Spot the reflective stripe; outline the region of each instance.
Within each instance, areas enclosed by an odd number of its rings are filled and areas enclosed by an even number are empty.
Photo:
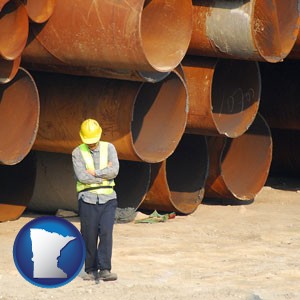
[[[103,180],[102,183],[98,184],[86,184],[82,183],[79,181],[77,181],[77,192],[83,191],[85,189],[94,188],[96,189],[91,189],[88,191],[98,194],[110,194],[113,192],[113,186],[115,185],[114,180]],[[99,150],[100,157],[99,166],[100,170],[106,168],[108,164],[108,144],[109,143],[100,141],[99,144]],[[95,170],[94,162],[92,156],[88,147],[86,144],[81,144],[79,147],[86,165],[86,169],[89,170]],[[101,188],[101,186],[111,186],[112,188]],[[96,188],[99,187],[98,189]]]

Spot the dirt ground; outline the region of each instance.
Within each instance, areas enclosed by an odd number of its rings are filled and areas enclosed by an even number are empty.
[[[74,300],[95,299],[153,300],[170,299],[201,299],[205,300],[234,299],[259,300],[300,299],[300,184],[283,180],[276,180],[265,186],[253,201],[239,205],[235,203],[226,204],[219,201],[204,201],[194,213],[188,216],[179,216],[164,223],[148,224],[138,224],[132,223],[116,224],[114,234],[113,271],[120,277],[116,282],[102,282],[98,284],[82,280],[79,276],[63,287],[48,289],[39,288],[26,281],[19,273],[14,264],[12,252],[14,240],[20,229],[36,215],[26,213],[18,220],[0,224],[0,300],[27,299],[70,299]],[[68,219],[79,228],[78,218]],[[136,218],[145,217],[140,212]]]

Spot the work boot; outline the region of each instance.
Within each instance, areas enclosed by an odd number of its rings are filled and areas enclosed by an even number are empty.
[[[112,273],[108,270],[103,270],[99,272],[99,276],[100,280],[107,281],[113,281],[117,280],[117,274],[113,273]]]
[[[99,280],[99,275],[97,271],[92,271],[94,272],[89,272],[84,274],[81,276],[83,280],[88,280],[92,281]]]

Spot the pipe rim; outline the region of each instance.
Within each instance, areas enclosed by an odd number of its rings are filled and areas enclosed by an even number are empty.
[[[1,97],[1,102],[0,119],[3,124],[0,128],[0,137],[3,142],[3,146],[6,151],[1,153],[0,164],[11,165],[19,163],[28,154],[32,147],[36,137],[38,129],[40,109],[39,96],[37,88],[33,78],[28,71],[20,67],[18,72],[14,78],[10,83],[4,85],[0,85],[0,95],[5,97]],[[24,88],[22,96],[19,91]],[[16,126],[16,122],[18,122],[18,126]],[[13,106],[11,101],[14,101]]]
[[[207,141],[205,136],[188,134],[185,133],[179,145],[174,153],[166,161],[166,175],[170,193],[170,201],[177,210],[178,211],[184,214],[189,214],[195,211],[199,205],[203,201],[206,180],[208,175],[209,167],[208,148]],[[180,176],[178,176],[178,172],[180,169]],[[197,156],[196,153],[200,153]],[[189,191],[188,189],[193,189]]]
[[[30,20],[36,23],[43,23],[47,21],[51,16],[53,13],[55,8],[56,0],[25,0],[27,1],[22,0],[24,1],[24,5],[26,9],[28,16]]]
[[[255,0],[253,12],[253,21],[251,25],[252,32],[254,39],[254,41],[261,56],[265,61],[273,63],[282,61],[292,50],[299,32],[300,18],[299,9],[297,0],[285,1],[283,2],[279,0],[272,0],[270,5],[270,1],[266,2],[261,0]],[[270,37],[266,39],[266,35],[270,34]]]
[[[225,146],[224,146],[220,157],[221,175],[228,189],[236,199],[243,200],[253,200],[257,194],[263,187],[267,179],[269,172],[272,159],[272,151],[273,145],[271,131],[265,119],[258,113],[253,123],[247,132],[241,136],[233,139],[226,139]],[[243,155],[237,155],[243,151]],[[249,150],[254,146],[253,151]],[[257,155],[253,155],[256,151]]]
[[[176,73],[172,72],[166,79],[157,83],[143,83],[135,100],[131,125],[131,138],[133,147],[136,154],[143,162],[155,163],[163,161],[173,153],[181,138],[185,129],[187,118],[187,103],[188,99],[186,85]],[[152,142],[159,136],[162,142],[157,145]],[[173,98],[175,102],[169,101]],[[168,119],[165,118],[168,113]]]
[[[16,75],[19,69],[21,61],[21,56],[20,56],[13,60],[8,60],[2,59],[0,56],[0,84],[4,84],[8,83],[13,80],[13,79]]]
[[[218,59],[215,65],[211,86],[211,107],[213,121],[219,133],[220,134],[232,138],[236,138],[246,132],[254,120],[258,111],[261,93],[261,79],[259,66],[257,62],[233,60]]]
[[[29,23],[27,13],[25,7],[21,3],[17,2],[9,1],[3,8],[0,12],[0,56],[8,60],[13,60],[20,56],[26,45],[27,40],[29,32]]]
[[[192,34],[192,5],[191,1],[174,0],[171,6],[165,1],[153,0],[155,1],[146,0],[141,15],[140,24],[141,32],[140,32],[144,53],[148,61],[156,71],[167,72],[173,70],[181,61],[185,55],[188,49]]]

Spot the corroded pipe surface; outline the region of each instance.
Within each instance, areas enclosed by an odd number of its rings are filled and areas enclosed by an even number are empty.
[[[158,83],[140,83],[131,81],[111,80],[99,78],[71,76],[55,74],[36,73],[35,77],[41,98],[41,113],[39,131],[34,145],[34,149],[43,151],[69,153],[81,142],[79,135],[79,128],[82,121],[87,118],[93,118],[99,121],[103,129],[103,139],[112,142],[115,146],[121,159],[128,160],[143,161],[151,163],[159,162],[171,155],[179,142],[185,129],[187,114],[187,92],[185,86],[179,77],[173,71],[167,78]]]
[[[297,130],[272,129],[273,147],[273,157],[271,166],[270,171],[270,175],[275,176],[300,177],[300,155],[299,157],[300,149],[300,131]]]
[[[148,82],[157,82],[162,80],[168,76],[170,72],[159,72],[157,71],[153,72],[119,69],[100,68],[96,66],[87,64],[80,66],[67,64],[57,58],[51,54],[39,43],[37,39],[34,39],[32,33],[30,33],[27,45],[22,54],[22,65],[26,68],[30,70],[60,73],[83,76],[88,76],[110,78],[115,79]]]
[[[233,138],[240,136],[249,128],[255,117],[259,106],[261,90],[261,82],[259,68],[257,62],[208,58],[204,58],[193,56],[189,56],[184,59],[182,63],[184,74],[188,89],[189,103],[189,109],[186,132],[197,134],[210,135],[222,135]]]
[[[289,54],[293,47],[299,31],[299,21],[298,0],[293,0],[289,1],[275,0],[266,1],[264,0],[251,0],[247,1],[239,0],[228,1],[222,0],[193,0],[193,31],[190,45],[188,50],[188,54],[249,60],[273,62],[273,63],[281,61]]]
[[[107,68],[100,68],[96,66],[87,64],[80,66],[67,64],[57,58],[47,51],[34,37],[31,29],[30,31],[27,45],[22,54],[22,65],[29,70],[33,70],[69,74],[71,75],[88,76],[110,78],[116,79],[137,81],[150,82],[157,82],[162,80],[168,76],[171,72],[160,72],[156,71],[152,72],[131,70],[115,70]]]
[[[287,60],[282,63],[274,64],[270,65],[266,63],[261,63],[260,66],[262,78],[262,86],[263,86],[261,98],[261,104],[259,109],[271,128],[288,129],[300,130],[300,83],[299,77],[300,71],[300,61]]]
[[[22,4],[17,1],[9,1],[2,9],[0,12],[0,55],[4,58],[9,60],[13,60],[20,56],[22,52],[25,47],[27,41],[29,29],[29,22],[26,10]]]
[[[13,165],[19,163],[30,151],[35,139],[38,127],[40,109],[38,92],[34,81],[30,74],[25,69],[20,68],[17,74],[12,81],[7,84],[0,85],[0,157],[0,164],[9,165]]]
[[[205,182],[208,174],[208,155],[206,137],[198,135],[191,135],[185,134],[175,151],[169,158],[161,163],[152,165],[151,172],[151,182],[150,187],[145,199],[139,208],[146,209],[173,212],[173,211],[185,214],[189,214],[196,210],[203,198]]]
[[[272,139],[270,130],[265,120],[258,113],[256,118],[248,131],[238,138],[231,139],[223,137],[210,137],[208,140],[208,148],[210,160],[210,165],[209,174],[205,188],[205,198],[219,198],[245,200],[253,200],[257,194],[265,184],[269,171],[272,158]]]
[[[148,72],[169,72],[177,66],[185,55],[190,41],[192,30],[192,2],[187,0],[157,0],[149,1],[135,0],[114,2],[116,1],[84,0],[70,0],[68,1],[57,1],[54,13],[45,25],[33,24],[32,28],[37,39],[50,54],[65,64],[75,67],[91,68],[95,71],[99,68],[118,71],[116,73],[129,72],[125,70],[136,70]],[[30,55],[32,61],[40,56],[38,52]],[[29,55],[24,51],[24,61],[28,62]]]
[[[42,23],[46,21],[50,18],[53,13],[55,8],[56,0],[22,0],[26,8],[27,13],[29,18],[34,22],[38,23]]]
[[[6,60],[0,57],[0,84],[4,84],[10,82],[16,75],[19,69],[21,60],[21,56],[20,56],[13,60]]]
[[[0,165],[0,179],[1,183],[0,200],[0,222],[11,221],[19,218],[22,214],[26,208],[32,196],[33,189],[35,177],[35,158],[30,152],[20,163],[13,166],[8,166]]]
[[[78,203],[76,189],[76,185],[72,163],[72,158],[69,154],[34,151],[37,160],[36,173],[33,195],[27,209],[37,212],[55,213],[59,209],[74,211],[78,212]],[[119,173],[115,181],[116,185],[115,187],[118,199],[118,207],[123,208],[131,207],[137,208],[145,196],[150,182],[150,164],[139,162],[128,161],[120,160],[120,168]]]

